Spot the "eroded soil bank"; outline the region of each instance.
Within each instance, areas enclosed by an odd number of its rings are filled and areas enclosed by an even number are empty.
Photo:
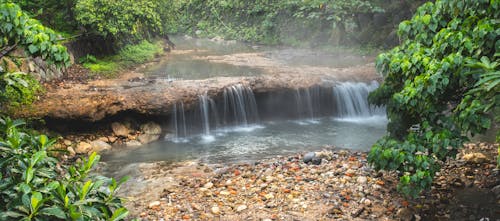
[[[128,199],[127,206],[132,212],[132,217],[138,217],[144,220],[333,220],[500,220],[500,174],[494,162],[498,145],[478,144],[467,144],[456,160],[448,160],[436,176],[431,190],[426,192],[416,199],[405,199],[396,190],[397,174],[375,171],[367,164],[366,153],[332,149],[316,152],[322,161],[304,163],[306,156],[298,154],[249,163],[226,165],[206,165],[195,162],[187,162],[172,164],[155,163],[149,164],[134,164],[113,174],[117,176],[131,173],[133,178],[123,187],[122,194]]]

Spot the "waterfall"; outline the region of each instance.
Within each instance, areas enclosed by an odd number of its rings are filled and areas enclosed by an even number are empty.
[[[199,104],[200,110],[201,122],[202,130],[204,135],[210,135],[210,130],[211,112],[213,117],[214,115],[215,117],[216,123],[218,118],[217,116],[217,112],[215,104],[213,100],[206,93],[202,95],[199,95]]]
[[[341,118],[366,117],[377,115],[385,115],[385,110],[383,107],[379,107],[372,105],[368,103],[368,94],[379,86],[377,82],[375,80],[369,84],[357,82],[345,82],[338,85],[333,88],[333,96],[335,101],[336,115]]]
[[[171,118],[171,125],[175,136],[173,140],[180,141],[192,135],[202,134],[205,141],[213,140],[212,131],[229,126],[241,126],[246,127],[259,121],[259,117],[256,99],[251,88],[238,84],[224,89],[222,99],[217,99],[209,97],[207,93],[198,96],[198,104],[199,108],[194,110],[185,110],[183,102],[174,103]]]
[[[313,122],[318,112],[320,112],[321,107],[320,106],[320,88],[316,86],[317,87],[304,88],[300,88],[295,90],[295,95],[297,110],[297,114],[300,119],[307,119]]]
[[[300,124],[314,124],[319,123],[322,117],[333,117],[349,121],[350,120],[364,122],[369,118],[373,120],[385,119],[385,108],[370,105],[367,100],[368,94],[379,86],[375,81],[371,83],[348,82],[340,83],[334,86],[319,86],[274,92],[264,95],[260,95],[257,100],[251,88],[240,84],[226,87],[219,96],[209,97],[207,92],[198,96],[198,108],[186,109],[183,102],[174,103],[171,117],[172,133],[173,140],[182,141],[194,135],[203,135],[203,140],[208,141],[215,139],[214,135],[217,135],[232,131],[248,131],[257,128],[255,124],[259,122],[261,117],[265,120],[286,119],[298,119]]]
[[[173,105],[172,118],[172,122],[175,133],[175,138],[176,140],[180,140],[188,135],[187,132],[186,120],[183,101],[176,103]]]
[[[223,103],[224,107],[223,116],[223,121],[226,126],[231,124],[236,125],[248,126],[248,124],[257,122],[259,118],[258,115],[257,103],[256,102],[255,97],[251,88],[250,88],[240,84],[225,88],[223,95]]]

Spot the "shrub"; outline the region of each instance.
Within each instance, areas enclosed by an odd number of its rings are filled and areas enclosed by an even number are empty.
[[[29,131],[20,127],[24,125],[23,121],[0,117],[0,220],[120,220],[126,217],[129,212],[122,205],[121,199],[117,198],[115,194],[119,187],[126,179],[117,182],[113,179],[97,176],[93,176],[89,174],[91,170],[99,161],[99,156],[94,153],[81,163],[70,166],[62,165],[57,158],[53,157],[54,150],[48,149],[55,143],[55,139],[50,139],[43,135],[34,135],[34,131]]]
[[[491,114],[498,123],[500,114],[500,73],[499,69],[500,27],[500,1],[470,0],[439,0],[434,3],[429,2],[420,7],[411,20],[400,23],[398,33],[402,42],[399,46],[378,56],[376,64],[378,71],[382,73],[385,79],[382,85],[370,95],[369,99],[375,104],[386,105],[389,119],[387,136],[378,141],[371,149],[368,159],[377,169],[401,171],[398,189],[407,195],[414,196],[431,186],[433,177],[440,167],[440,163],[448,157],[454,157],[468,136],[485,132],[491,125]]]

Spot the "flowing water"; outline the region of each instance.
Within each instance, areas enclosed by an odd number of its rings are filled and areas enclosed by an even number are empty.
[[[211,163],[245,161],[251,161],[274,156],[320,149],[325,146],[334,146],[351,149],[368,150],[371,145],[384,134],[387,122],[384,108],[368,105],[367,98],[369,92],[379,87],[376,81],[369,83],[363,82],[332,82],[328,85],[319,85],[308,88],[289,89],[263,93],[254,93],[250,87],[240,84],[227,87],[217,96],[211,97],[206,93],[198,96],[198,106],[187,109],[185,104],[179,102],[174,105],[170,116],[164,119],[164,131],[168,131],[160,141],[133,148],[123,147],[103,155],[103,160],[115,165],[120,165],[141,162],[167,161],[171,162],[196,159]],[[225,43],[196,39],[192,40],[177,38],[177,50],[190,50],[190,53],[181,53],[169,55],[167,59],[148,69],[147,73],[159,77],[175,78],[176,80],[189,79],[200,79],[221,76],[250,76],[262,74],[261,70],[244,67],[213,63],[203,60],[195,59],[191,56],[220,55],[248,52],[261,52],[267,57],[280,64],[343,67],[366,63],[364,57],[345,54],[328,54],[305,50],[254,47],[236,42]]]
[[[222,97],[212,98],[205,94],[199,96],[199,107],[191,110],[185,110],[182,103],[176,104],[168,123],[168,127],[173,132],[166,135],[163,140],[137,148],[124,148],[119,151],[104,156],[106,161],[120,164],[138,162],[169,161],[173,162],[191,159],[199,159],[205,162],[211,163],[251,161],[269,157],[305,151],[318,150],[325,146],[334,146],[344,148],[362,150],[368,150],[373,143],[384,134],[387,121],[384,108],[369,105],[367,101],[368,93],[378,86],[378,82],[366,83],[345,82],[329,87],[317,87],[305,88],[282,92],[278,94],[267,94],[256,96],[250,88],[242,85],[235,85],[225,89]]]

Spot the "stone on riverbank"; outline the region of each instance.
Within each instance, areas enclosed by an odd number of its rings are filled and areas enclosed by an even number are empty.
[[[111,124],[111,127],[113,132],[116,136],[127,137],[129,135],[130,131],[130,129],[123,124],[118,122],[115,122]]]

